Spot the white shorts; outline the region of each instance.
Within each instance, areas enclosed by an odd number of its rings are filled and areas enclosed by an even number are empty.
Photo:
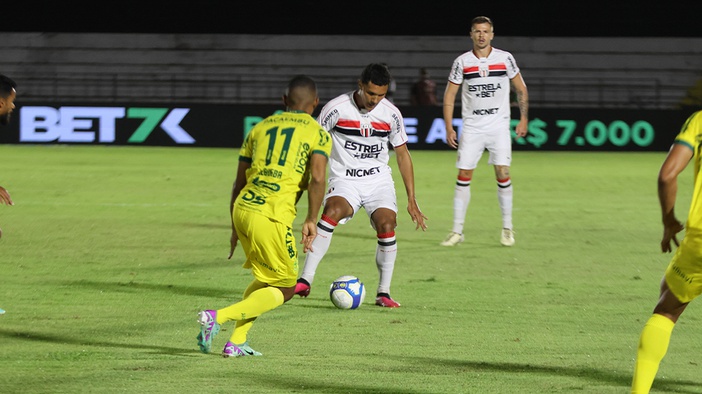
[[[509,129],[494,133],[477,133],[463,132],[460,138],[456,166],[459,169],[472,170],[476,168],[484,151],[488,149],[489,155],[489,160],[487,164],[505,166],[510,166],[511,162],[511,133]]]
[[[337,196],[343,198],[350,204],[353,209],[353,215],[341,219],[338,223],[343,224],[349,221],[357,212],[363,206],[369,218],[376,209],[383,208],[387,208],[397,213],[397,206],[396,195],[393,178],[389,172],[380,176],[374,177],[372,181],[361,181],[342,178],[330,178],[328,182],[328,191],[325,197],[324,201],[331,197]]]

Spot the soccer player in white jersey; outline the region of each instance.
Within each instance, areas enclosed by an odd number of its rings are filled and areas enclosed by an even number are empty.
[[[453,63],[444,95],[443,114],[446,130],[446,139],[449,146],[459,149],[456,164],[458,173],[454,196],[454,212],[453,229],[440,245],[453,246],[464,240],[464,222],[471,195],[470,186],[474,171],[485,149],[489,152],[489,164],[493,165],[497,182],[497,196],[502,215],[501,245],[511,246],[515,243],[512,219],[513,189],[510,175],[511,153],[510,108],[510,86],[515,91],[520,113],[520,119],[515,131],[518,138],[527,135],[528,117],[528,95],[527,88],[514,58],[510,53],[490,46],[494,35],[492,22],[489,17],[481,16],[472,19],[470,36],[473,43],[473,49],[457,57]],[[462,130],[459,142],[453,126],[453,118],[455,98],[462,84]]]
[[[324,106],[318,118],[319,123],[332,135],[333,146],[330,161],[330,172],[322,217],[317,224],[317,235],[307,253],[303,270],[297,282],[295,293],[307,298],[317,268],[328,249],[336,226],[350,220],[361,207],[365,209],[377,234],[376,260],[379,276],[376,305],[393,308],[401,305],[390,297],[390,286],[397,254],[395,231],[397,214],[397,204],[394,184],[389,165],[389,143],[393,147],[408,199],[407,209],[416,227],[426,230],[425,217],[418,206],[415,195],[413,163],[407,146],[408,141],[402,114],[394,104],[385,98],[391,81],[389,70],[384,64],[372,63],[365,68],[358,83],[358,89],[334,98]]]

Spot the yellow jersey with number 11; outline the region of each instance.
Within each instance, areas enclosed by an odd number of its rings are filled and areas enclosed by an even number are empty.
[[[312,154],[321,154],[329,158],[332,146],[329,133],[321,127],[313,117],[306,113],[289,111],[269,116],[257,124],[248,135],[241,148],[239,160],[250,163],[251,167],[246,172],[247,183],[235,200],[235,208],[258,213],[269,218],[285,224],[291,225],[296,216],[296,203],[298,191],[306,189],[309,179],[308,163]]]

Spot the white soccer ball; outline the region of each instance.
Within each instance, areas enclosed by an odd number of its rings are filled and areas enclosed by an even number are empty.
[[[338,278],[330,285],[330,298],[332,302],[337,308],[344,309],[356,309],[363,303],[365,296],[365,285],[355,276],[346,275]]]

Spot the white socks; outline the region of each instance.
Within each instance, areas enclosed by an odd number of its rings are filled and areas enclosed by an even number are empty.
[[[511,229],[513,228],[512,219],[513,197],[513,189],[510,178],[503,180],[498,180],[497,184],[498,186],[497,191],[497,195],[499,204],[502,214],[503,228]]]
[[[328,250],[331,243],[333,232],[338,223],[323,214],[317,225],[317,236],[311,246],[313,251],[308,251],[306,255],[304,267],[300,276],[300,277],[304,279],[311,285],[314,279],[317,267]]]
[[[452,231],[459,234],[463,233],[464,224],[467,211],[471,196],[471,192],[470,188],[471,178],[462,178],[458,177],[455,188],[454,199],[454,218]]]
[[[378,269],[379,275],[378,293],[385,293],[389,294],[397,253],[397,247],[395,233],[393,230],[393,232],[381,234],[377,234],[378,239],[378,243],[376,251],[376,264]]]

